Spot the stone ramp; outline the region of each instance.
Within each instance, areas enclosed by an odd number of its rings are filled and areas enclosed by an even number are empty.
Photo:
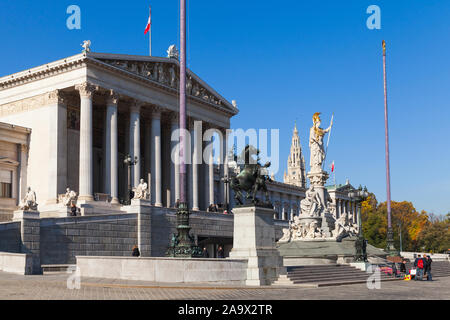
[[[289,267],[287,269],[287,276],[276,281],[273,285],[287,285],[288,283],[291,285],[313,285],[318,287],[362,283],[366,283],[370,275],[366,272],[349,265],[343,265],[336,264],[332,265],[313,265]],[[400,280],[403,278],[397,278],[381,273],[381,281],[387,281]]]

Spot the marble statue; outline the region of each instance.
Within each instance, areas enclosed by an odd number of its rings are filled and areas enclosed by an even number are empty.
[[[318,238],[322,238],[322,233],[320,229],[318,227],[318,223],[315,221],[314,221],[309,224],[309,225],[305,238],[312,239]]]
[[[27,192],[19,207],[22,210],[33,210],[33,211],[37,210],[37,207],[38,205],[36,201],[36,194],[29,186],[27,189]]]
[[[320,128],[321,121],[319,112],[316,112],[313,116],[313,125],[310,130],[309,146],[310,148],[310,162],[311,172],[318,172],[322,171],[322,164],[325,158],[325,152],[323,142],[324,135],[331,130],[333,123],[331,122],[330,126],[326,129]]]
[[[320,211],[323,207],[323,204],[319,195],[315,190],[313,185],[305,193],[306,197],[301,202],[301,214],[303,215],[316,217],[320,215]]]
[[[69,188],[67,188],[66,191],[66,193],[63,198],[63,204],[66,206],[71,206],[72,202],[75,202],[77,197],[77,193]]]
[[[170,45],[167,51],[167,57],[169,58],[173,58],[178,60],[179,58],[179,53],[177,47],[176,49],[176,45]]]
[[[134,198],[132,199],[147,199],[148,197],[148,186],[144,179],[140,179],[140,184],[136,187],[133,189],[134,193]]]
[[[92,51],[90,50],[91,42],[90,40],[84,40],[81,46],[82,46],[84,50],[83,49],[83,53],[86,53]]]

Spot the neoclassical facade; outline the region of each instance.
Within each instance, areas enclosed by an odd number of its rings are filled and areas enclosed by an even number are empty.
[[[179,196],[178,166],[172,161],[171,151],[177,142],[172,137],[178,128],[178,79],[179,61],[171,58],[152,57],[86,52],[24,71],[0,78],[0,121],[10,124],[29,128],[32,132],[29,140],[27,184],[36,192],[39,211],[51,210],[67,187],[78,192],[78,203],[83,204],[109,203],[105,208],[112,213],[127,197],[128,167],[123,162],[127,155],[137,158],[137,164],[131,167],[131,185],[137,186],[141,178],[149,182],[151,204],[158,207],[173,207]],[[191,71],[187,73],[187,105],[188,127],[192,137],[190,153],[193,159],[200,159],[211,141],[202,141],[205,131],[212,129],[223,136],[230,125],[230,118],[239,113],[236,108]],[[225,167],[221,164],[218,177],[214,172],[214,164],[188,164],[188,181],[189,205],[192,210],[205,210],[209,204],[224,202],[224,184],[219,182]]]

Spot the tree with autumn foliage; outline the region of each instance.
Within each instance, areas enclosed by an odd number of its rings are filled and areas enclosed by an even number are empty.
[[[442,221],[429,218],[435,216],[424,211],[418,212],[411,202],[405,201],[399,202],[391,201],[391,221],[394,234],[394,241],[396,249],[400,249],[400,235],[401,233],[402,251],[424,251],[443,252],[450,248],[449,240],[450,236],[449,232],[450,214],[447,215],[447,219]],[[371,245],[381,248],[385,248],[386,244],[387,230],[387,204],[384,202],[379,204],[374,194],[369,192],[369,197],[362,203],[361,212],[364,237],[368,240]]]

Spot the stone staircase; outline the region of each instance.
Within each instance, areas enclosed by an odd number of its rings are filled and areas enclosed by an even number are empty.
[[[348,284],[365,283],[370,275],[366,272],[349,265],[343,265],[334,264],[330,265],[312,265],[291,267],[287,267],[287,276],[282,276],[272,285],[304,285],[320,287],[325,286],[331,286]],[[381,273],[381,281],[401,280],[401,278],[397,278]]]

